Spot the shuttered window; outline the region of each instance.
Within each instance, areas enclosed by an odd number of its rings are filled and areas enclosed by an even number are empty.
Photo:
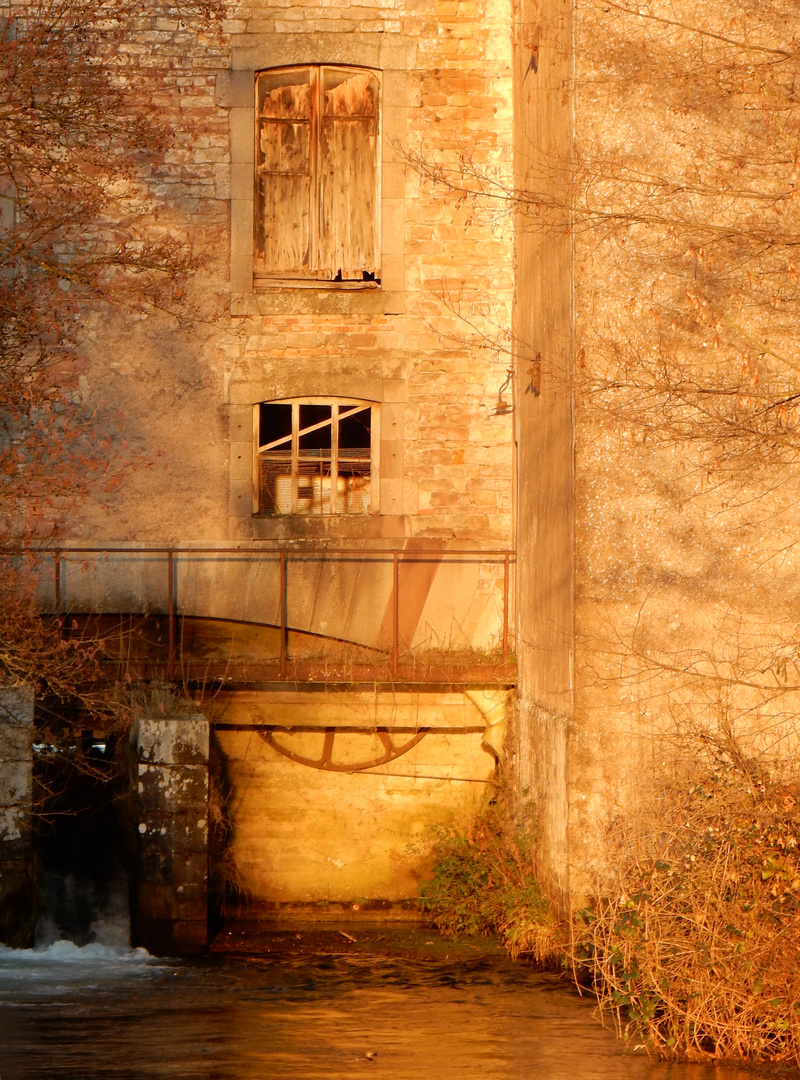
[[[319,515],[367,514],[376,510],[377,487],[373,457],[373,405],[362,401],[308,399],[295,401],[263,402],[256,406],[257,444],[257,513],[271,515],[296,514]]]
[[[257,77],[257,115],[256,184],[257,188],[255,272],[258,277],[350,283],[379,282],[379,85],[376,73],[367,70],[326,65],[278,69],[262,72]]]

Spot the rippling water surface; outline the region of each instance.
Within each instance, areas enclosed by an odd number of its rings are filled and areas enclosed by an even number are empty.
[[[343,933],[341,949],[279,948],[253,955],[221,955],[199,962],[169,962],[143,952],[92,946],[82,949],[61,942],[39,953],[0,949],[0,1080],[67,1078],[78,1080],[142,1080],[159,1077],[192,1080],[334,1080],[365,1077],[398,1080],[501,1080],[539,1077],[557,1080],[752,1080],[754,1074],[734,1068],[653,1064],[640,1054],[625,1054],[620,1043],[593,1019],[592,1006],[555,976],[536,973],[496,955],[425,956],[382,953],[378,945],[358,951]],[[290,934],[288,940],[302,942],[301,934]]]

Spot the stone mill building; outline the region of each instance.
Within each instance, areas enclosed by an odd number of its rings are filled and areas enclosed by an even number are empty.
[[[593,417],[574,377],[612,310],[633,310],[596,282],[629,288],[590,237],[564,223],[537,229],[538,204],[513,197],[538,185],[544,203],[568,205],[569,162],[593,138],[640,149],[668,130],[669,103],[581,90],[580,69],[601,6],[552,0],[238,0],[217,34],[159,16],[130,45],[175,71],[174,92],[155,104],[174,126],[174,144],[146,177],[164,231],[189,237],[206,262],[191,284],[193,304],[204,314],[189,328],[122,312],[96,327],[80,386],[86,400],[121,406],[127,442],[151,464],[134,471],[119,490],[91,502],[47,548],[41,589],[44,607],[126,628],[120,674],[179,681],[194,697],[192,718],[142,717],[138,731],[142,850],[158,856],[164,835],[195,869],[183,880],[143,882],[142,906],[154,922],[183,922],[186,939],[203,937],[200,910],[178,896],[203,896],[206,815],[223,822],[224,841],[210,873],[228,875],[227,917],[260,917],[280,910],[388,912],[415,898],[431,825],[463,821],[502,784],[510,784],[538,836],[540,872],[559,904],[585,896],[602,873],[604,831],[656,760],[652,733],[671,708],[642,667],[620,665],[613,649],[647,609],[656,644],[704,638],[703,615],[693,599],[701,579],[708,604],[741,601],[741,587],[719,536],[713,560],[703,522],[662,482],[666,465],[644,445],[624,446],[612,420]],[[194,840],[174,831],[177,818],[198,821]]]
[[[209,320],[186,330],[123,315],[107,324],[80,386],[87,399],[122,405],[126,439],[155,464],[133,472],[120,491],[90,506],[57,544],[57,608],[122,621],[129,672],[186,683],[201,717],[139,721],[141,844],[153,859],[163,847],[163,821],[176,855],[169,889],[157,878],[140,883],[140,906],[154,925],[173,919],[186,939],[198,936],[201,835],[195,835],[211,741],[212,799],[225,819],[229,915],[346,907],[386,913],[418,892],[421,841],[431,825],[472,813],[495,783],[514,682],[514,464],[508,331],[513,301],[513,223],[470,221],[470,208],[426,189],[409,152],[455,154],[466,136],[476,159],[506,173],[511,169],[513,75],[509,6],[452,4],[452,29],[422,7],[401,14],[391,7],[241,6],[218,33],[202,34],[174,19],[155,19],[136,45],[180,69],[171,102],[175,143],[149,179],[166,229],[178,230],[209,256],[192,287]]]

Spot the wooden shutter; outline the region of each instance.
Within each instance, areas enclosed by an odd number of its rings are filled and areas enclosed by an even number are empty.
[[[256,261],[256,270],[272,274],[307,275],[311,267],[311,239],[314,229],[314,98],[311,69],[305,68],[260,73],[257,86],[258,130],[257,162]]]
[[[322,103],[320,130],[319,171],[320,193],[317,268],[320,276],[332,280],[364,280],[379,278],[378,211],[378,155],[379,141],[378,80],[371,71],[323,68],[321,81]]]

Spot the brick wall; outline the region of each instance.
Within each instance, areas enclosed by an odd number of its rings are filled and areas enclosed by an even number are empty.
[[[209,261],[192,285],[193,298],[204,317],[180,330],[157,318],[106,317],[81,387],[88,399],[121,403],[125,412],[125,436],[156,464],[136,472],[122,491],[86,511],[72,533],[85,538],[163,542],[240,540],[285,535],[285,523],[253,522],[248,498],[250,467],[244,407],[302,383],[307,394],[319,373],[319,393],[358,396],[367,373],[385,410],[381,515],[374,523],[329,519],[322,532],[332,541],[417,536],[498,546],[511,544],[511,425],[509,416],[491,415],[508,363],[504,350],[512,295],[512,238],[506,217],[476,219],[462,201],[423,181],[406,159],[407,150],[435,163],[453,164],[467,144],[477,161],[505,169],[511,160],[510,4],[503,0],[481,2],[395,5],[240,4],[217,37],[160,17],[138,25],[128,47],[171,76],[153,105],[174,120],[175,141],[163,160],[147,168],[147,183],[160,208],[156,229],[188,235]],[[236,161],[236,125],[242,122],[242,65],[276,66],[290,53],[317,62],[321,40],[334,63],[346,47],[349,63],[368,63],[383,71],[384,301],[330,292],[326,302],[304,290],[273,290],[266,296],[241,291],[242,252],[248,258],[248,240],[237,236],[236,200],[252,191],[252,170]]]

